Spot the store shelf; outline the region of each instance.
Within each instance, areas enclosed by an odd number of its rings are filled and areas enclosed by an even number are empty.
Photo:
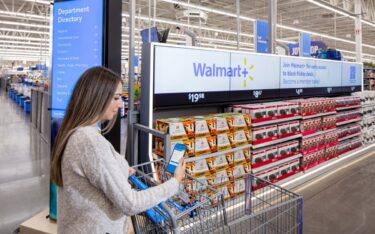
[[[252,146],[253,149],[257,149],[281,143],[295,139],[300,138],[301,136],[301,134],[297,134],[297,135],[292,136],[280,139],[275,140],[268,142],[263,143],[255,145]]]
[[[267,125],[279,123],[286,122],[290,121],[297,120],[301,119],[301,116],[294,116],[294,117],[279,119],[268,121],[261,122],[257,123],[252,123],[251,126],[254,127],[266,126]]]
[[[354,109],[363,107],[360,105],[356,105],[354,106],[340,107],[336,108],[337,111],[343,110]]]
[[[362,108],[368,107],[375,106],[375,103],[370,103],[368,104],[364,104],[363,103]]]
[[[183,161],[188,162],[192,162],[204,159],[215,157],[228,153],[234,152],[242,149],[252,147],[252,144],[247,144],[245,145],[244,145],[234,148],[222,151],[214,152],[216,153],[207,154],[199,156],[191,157],[192,158],[187,158]]]
[[[308,116],[302,116],[302,118],[303,120],[308,119],[320,117],[331,115],[338,113],[336,111],[332,111],[332,112],[319,113],[319,114]]]
[[[254,174],[268,169],[287,162],[291,161],[295,159],[301,158],[302,156],[302,154],[299,154],[292,156],[284,159],[273,162],[260,167],[254,168],[252,169],[252,173]]]
[[[346,165],[350,162],[359,159],[363,158],[363,155],[373,151],[375,148],[375,143],[367,146],[361,147],[332,159],[318,165],[309,170],[302,173],[298,173],[298,174],[277,183],[277,185],[287,189],[291,189],[295,188],[312,180],[318,177],[327,173],[328,172]]]
[[[336,123],[336,126],[340,126],[350,123],[357,122],[363,119],[361,118],[355,118],[357,119],[353,119],[341,122]]]
[[[324,131],[320,131],[309,135],[303,136],[302,134],[302,138],[304,139],[316,136],[323,134],[324,134],[335,131],[337,129],[335,128],[331,129],[329,129]]]
[[[359,132],[342,138],[339,138],[338,141],[343,141],[354,137],[359,136],[363,133]]]

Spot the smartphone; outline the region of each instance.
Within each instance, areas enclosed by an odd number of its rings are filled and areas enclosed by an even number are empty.
[[[177,167],[180,159],[183,158],[184,155],[187,150],[187,147],[183,144],[177,143],[174,148],[171,156],[166,168],[166,172],[168,172],[172,174],[174,174],[175,170]]]

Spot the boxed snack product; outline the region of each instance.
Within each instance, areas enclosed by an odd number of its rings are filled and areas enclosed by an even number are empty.
[[[273,146],[265,148],[265,153],[267,161],[268,160],[272,160],[278,157],[279,156],[278,151],[278,150],[277,146]]]
[[[266,150],[264,149],[258,149],[260,150],[256,150],[252,151],[252,163],[253,165],[264,162],[267,160],[268,160],[266,154]]]
[[[195,156],[195,140],[193,139],[180,139],[176,140],[172,140],[171,142],[171,146],[170,150],[171,154],[174,148],[177,143],[183,144],[187,147],[187,151],[185,153],[184,157],[191,157]],[[160,156],[164,156],[164,140],[160,138],[156,137],[155,138],[155,150],[156,154]]]
[[[269,141],[276,140],[278,137],[277,129],[277,125],[276,125],[265,126],[267,127],[254,128],[254,129],[252,132],[252,140],[254,144],[257,144]]]
[[[324,130],[331,129],[336,127],[336,116],[334,115],[332,116],[326,116],[322,117],[322,129]]]
[[[171,118],[167,119],[160,119],[156,120],[156,130],[158,130],[164,133],[169,133],[172,140],[175,139],[191,138],[195,136],[195,131],[194,126],[195,124],[193,119],[189,118]]]
[[[268,120],[272,120],[277,118],[278,114],[278,107],[276,103],[272,103],[272,102],[270,103],[264,103],[263,105],[265,108],[266,113],[266,117]]]
[[[329,146],[330,145],[337,143],[338,139],[338,132],[336,131],[332,132],[330,132],[324,135],[324,144]]]
[[[236,178],[243,177],[245,174],[245,172],[243,164],[238,164],[240,165],[235,165],[233,168],[233,174],[234,178]]]
[[[228,126],[231,131],[240,130],[247,130],[248,128],[251,124],[250,115],[246,114],[234,113],[223,113],[225,114],[221,114],[226,118]]]
[[[232,145],[229,139],[229,135],[231,137],[235,137],[231,135],[233,134],[227,133],[219,133],[221,134],[217,134],[217,150],[220,151],[226,150],[232,148]]]
[[[224,184],[226,185],[221,185],[217,187],[215,187],[218,191],[219,192],[222,194],[223,194],[224,198],[224,200],[227,200],[231,199],[231,196],[229,192],[228,191],[228,186],[230,185],[228,185]],[[207,194],[210,196],[215,195],[213,194]],[[210,189],[209,193],[213,192]]]
[[[208,137],[203,137],[195,138],[195,154],[196,156],[211,153],[216,152],[217,150],[216,136],[210,136]]]
[[[291,133],[299,133],[300,131],[300,121],[291,121],[293,122],[289,122],[290,130]]]
[[[242,145],[244,145],[250,143],[251,141],[249,143],[249,137],[251,137],[249,131],[247,130],[236,130],[238,131],[234,131],[233,134],[229,134],[229,141],[230,141],[232,146],[235,147]],[[234,137],[231,137],[232,136]]]
[[[298,171],[300,168],[300,160],[298,159],[294,159],[294,160],[287,162],[279,166],[279,172],[280,176],[284,176],[290,174],[290,173]]]
[[[334,145],[334,146],[327,147],[325,150],[325,157],[329,159],[330,158],[332,158],[338,155],[338,145]]]
[[[237,150],[239,151],[235,151],[234,153],[233,162],[234,160],[234,165],[242,164],[246,162],[246,160],[244,152],[241,150]]]
[[[214,163],[216,171],[223,170],[223,169],[227,169],[229,166],[228,161],[227,163],[227,159],[225,155],[220,155],[216,157],[215,158],[215,163]],[[229,154],[231,154],[230,152]]]
[[[214,115],[213,118],[215,122],[216,130],[216,134],[225,133],[231,132],[230,131],[230,130],[225,116],[219,115]]]
[[[195,177],[199,177],[207,175],[211,174],[210,173],[210,172],[206,159],[203,159],[192,162],[187,162],[186,165],[186,172],[191,175]]]
[[[226,183],[230,181],[227,173],[226,168],[225,170],[217,171],[216,174],[216,180],[219,181],[220,184]]]
[[[284,157],[291,154],[291,144],[288,142],[278,145],[278,154],[280,157]]]
[[[209,136],[216,133],[216,124],[213,118],[201,116],[196,116],[194,117],[195,125],[195,137],[202,137]]]
[[[267,116],[267,114],[265,106],[258,104],[254,104],[252,105],[248,105],[245,107],[244,107],[250,114],[251,118],[253,122],[261,122],[266,120]]]
[[[322,123],[321,118],[314,118],[312,119],[302,120],[301,123],[301,132],[304,134],[309,134],[314,133],[320,131],[321,131]]]
[[[278,130],[278,134],[279,138],[286,137],[284,136],[289,136],[290,131],[290,127],[289,123],[281,123],[283,124],[278,124],[277,126]]]

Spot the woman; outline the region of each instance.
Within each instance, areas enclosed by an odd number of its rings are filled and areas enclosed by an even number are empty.
[[[158,186],[142,191],[133,190],[128,182],[128,177],[135,172],[130,168],[124,157],[118,154],[113,147],[99,132],[98,125],[106,120],[110,122],[102,132],[108,132],[114,124],[121,101],[122,84],[119,76],[107,69],[99,67],[95,67],[86,71],[79,79],[75,87],[52,151],[53,157],[51,169],[51,179],[59,186],[58,199],[58,219],[57,223],[58,233],[67,233],[71,234],[80,233],[100,234],[109,233],[113,234],[122,233],[127,233],[127,217],[141,212],[155,206],[178,192],[179,184],[184,176],[185,164],[181,160],[173,178]]]

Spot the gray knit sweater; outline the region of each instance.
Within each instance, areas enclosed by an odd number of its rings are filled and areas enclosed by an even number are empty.
[[[63,156],[62,167],[63,187],[58,190],[58,212],[57,225],[59,234],[82,234],[86,233],[95,234],[103,234],[108,233],[112,234],[127,233],[127,217],[141,212],[154,206],[172,196],[178,192],[178,181],[174,178],[158,186],[142,191],[133,190],[128,182],[129,165],[123,156],[119,155],[108,141],[101,135],[100,135],[95,126],[81,127],[71,136],[68,142]]]

